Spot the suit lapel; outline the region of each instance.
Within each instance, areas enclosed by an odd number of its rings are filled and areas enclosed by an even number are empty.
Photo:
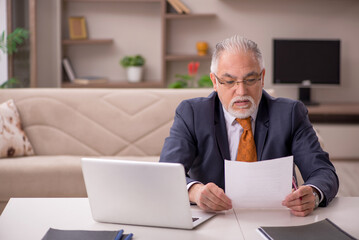
[[[257,161],[262,160],[262,155],[264,146],[266,139],[269,126],[269,118],[267,102],[267,94],[264,90],[263,93],[261,101],[258,110],[257,119],[256,117],[255,133],[255,137],[254,135],[255,141],[257,154],[257,158],[259,160]]]
[[[214,121],[215,135],[217,143],[222,159],[225,159],[230,160],[230,156],[229,149],[227,133],[224,115],[223,111],[222,106],[217,95],[217,93],[215,93],[216,95],[214,103],[214,107],[215,111],[214,114]]]

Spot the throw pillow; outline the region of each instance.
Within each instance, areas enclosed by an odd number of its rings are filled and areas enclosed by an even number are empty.
[[[26,135],[21,126],[20,116],[13,100],[12,99],[0,104],[0,158],[7,157],[14,157],[34,155],[33,149]]]

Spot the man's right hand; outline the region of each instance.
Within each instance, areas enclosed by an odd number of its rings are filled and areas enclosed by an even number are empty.
[[[189,192],[189,199],[190,201],[195,203],[202,209],[206,211],[217,211],[228,210],[232,208],[232,204],[231,200],[227,197],[223,190],[213,183],[209,183],[205,185],[204,185],[200,183],[197,183],[190,187]]]

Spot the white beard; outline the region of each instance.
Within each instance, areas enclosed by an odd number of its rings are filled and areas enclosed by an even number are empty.
[[[249,117],[256,111],[257,107],[255,103],[253,98],[250,96],[245,96],[241,97],[239,96],[232,99],[228,106],[228,112],[235,117],[240,119],[244,119]],[[244,101],[242,100],[247,100],[251,102],[251,106],[249,109],[245,109],[241,110],[241,112],[238,110],[234,110],[233,108],[233,104],[237,101]]]

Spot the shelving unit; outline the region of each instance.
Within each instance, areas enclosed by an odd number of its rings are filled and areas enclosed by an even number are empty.
[[[197,60],[195,61],[207,60],[211,59],[211,55],[202,56],[190,54],[170,54],[168,53],[167,44],[166,37],[167,39],[167,34],[165,31],[164,38],[165,36],[164,43],[164,52],[167,54],[163,57],[165,62],[182,61],[186,61]],[[210,13],[190,14],[185,14],[167,13],[167,11],[164,15],[164,19],[166,26],[165,25],[165,30],[167,30],[167,21],[176,20],[188,20],[201,18],[211,18],[216,17],[216,14]]]
[[[169,10],[170,7],[166,0],[62,0],[63,3],[70,2],[79,2],[86,3],[95,2],[100,3],[113,2],[129,2],[138,4],[143,3],[158,3],[161,10],[161,44],[161,51],[162,49],[161,58],[161,78],[159,82],[146,81],[138,83],[116,82],[111,82],[99,84],[90,84],[84,85],[65,82],[61,82],[61,87],[67,88],[72,87],[89,87],[98,88],[102,87],[111,88],[158,88],[165,87],[167,84],[166,79],[168,64],[172,62],[181,61],[206,61],[210,60],[211,56],[200,56],[192,54],[171,54],[168,48],[167,39],[167,33],[168,21],[175,21],[187,19],[190,20],[216,17],[216,14],[210,13],[203,13],[199,14],[195,13],[191,14],[184,14],[170,13]],[[63,39],[61,44],[63,49],[71,45],[90,45],[113,44],[113,39],[99,39],[77,40],[73,40]]]
[[[211,58],[211,56],[209,55],[202,56],[196,55],[176,55],[170,54],[172,55],[166,55],[165,60],[169,62],[170,61],[189,61],[194,60],[198,61],[205,60],[210,60]]]
[[[160,2],[163,0],[63,0],[66,2],[136,2],[140,3],[143,2],[141,3],[156,2]]]
[[[163,12],[162,16],[163,26],[163,64],[163,72],[162,76],[165,82],[167,77],[167,73],[168,65],[177,62],[201,61],[210,61],[212,55],[200,56],[195,54],[191,54],[171,53],[168,47],[167,39],[168,35],[167,31],[169,21],[192,21],[198,19],[215,18],[217,15],[213,13],[196,13],[186,14],[168,13],[168,4]]]
[[[62,87],[65,88],[159,88],[163,87],[161,82],[151,82],[147,81],[145,82],[136,83],[122,82],[114,82],[102,83],[82,84],[70,83],[68,82],[62,83]]]
[[[165,13],[165,18],[168,19],[192,19],[196,18],[211,17],[215,17],[216,15],[211,13],[191,14],[181,14],[171,13],[167,13],[166,15]]]
[[[97,39],[79,40],[71,40],[65,39],[67,40],[62,40],[62,45],[87,45],[85,44],[89,45],[104,44],[111,44],[113,43],[113,39]]]
[[[37,87],[37,63],[38,65],[37,46],[36,42],[37,40],[37,28],[36,24],[37,4],[37,0],[30,0],[20,3],[10,0],[6,0],[6,29],[7,33],[13,32],[16,27],[26,28],[26,26],[18,26],[14,18],[19,12],[14,11],[14,6],[26,4],[28,6],[22,10],[28,10],[28,19],[26,19],[26,14],[23,16],[21,16],[21,19],[25,18],[25,21],[29,22],[28,29],[31,34],[29,34],[29,45],[23,44],[20,51],[24,53],[29,54],[29,68],[28,72],[21,70],[21,73],[26,75],[29,79],[29,87]],[[8,79],[15,77],[14,73],[15,69],[15,59],[14,55],[6,55],[8,63],[7,67]],[[19,80],[22,81],[22,79]]]

